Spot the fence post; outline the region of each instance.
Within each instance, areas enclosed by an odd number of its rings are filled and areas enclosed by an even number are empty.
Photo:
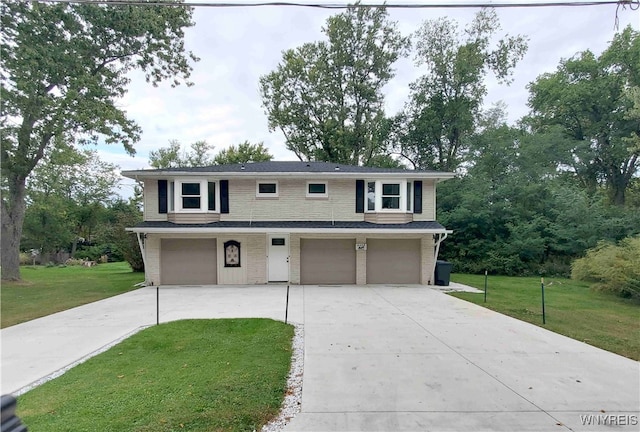
[[[542,304],[542,310],[543,324],[546,324],[545,307],[545,298],[544,283],[544,279],[545,278],[541,277],[541,284]]]
[[[289,295],[289,291],[290,287],[291,286],[287,285],[286,298],[285,318],[285,324],[287,324],[288,317],[288,313]]]
[[[487,297],[487,290],[488,284],[487,277],[488,279],[488,274],[487,270],[485,270],[484,287],[484,303],[486,303]]]

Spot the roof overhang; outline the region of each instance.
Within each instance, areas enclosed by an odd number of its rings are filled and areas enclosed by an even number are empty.
[[[120,172],[124,176],[135,180],[154,179],[181,178],[187,177],[202,178],[219,178],[223,179],[236,178],[253,178],[257,179],[274,178],[291,178],[336,179],[336,178],[347,179],[387,178],[394,179],[434,179],[439,181],[449,179],[455,177],[455,173],[447,172],[433,172],[413,171],[409,170],[401,172],[342,172],[338,171],[330,172],[203,172],[152,170],[131,170]]]
[[[441,228],[365,228],[281,228],[259,227],[254,228],[250,227],[225,228],[207,227],[134,227],[132,228],[126,228],[126,231],[144,234],[248,234],[272,233],[321,234],[443,234],[445,233],[450,234],[454,231]]]

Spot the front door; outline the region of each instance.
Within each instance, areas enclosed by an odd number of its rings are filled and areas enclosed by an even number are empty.
[[[274,235],[268,235],[268,282],[288,282],[289,278],[289,235]]]

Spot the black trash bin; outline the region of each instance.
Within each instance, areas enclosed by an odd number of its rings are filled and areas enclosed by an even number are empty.
[[[446,261],[438,260],[436,261],[435,276],[435,284],[439,286],[449,286],[450,282],[450,276],[452,269],[452,263]]]

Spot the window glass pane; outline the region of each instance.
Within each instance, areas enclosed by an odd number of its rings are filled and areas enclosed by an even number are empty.
[[[368,182],[367,187],[367,210],[372,211],[376,210],[375,209],[375,182]]]
[[[412,184],[411,182],[407,182],[406,202],[407,204],[406,209],[407,211],[411,211],[412,193]]]
[[[273,238],[271,244],[274,246],[285,246],[285,239],[283,238]]]
[[[182,195],[200,195],[200,183],[182,183]]]
[[[260,194],[275,194],[277,190],[277,187],[275,183],[260,183],[258,187],[258,190]]]
[[[175,183],[173,182],[169,182],[169,194],[168,198],[169,204],[169,211],[173,212],[175,208],[174,202],[175,196]]]
[[[201,203],[200,197],[183,197],[182,200],[182,207],[185,209],[200,209],[200,201]]]
[[[400,194],[400,184],[383,184],[383,195],[390,195],[399,196]]]
[[[383,195],[382,200],[382,208],[385,209],[399,209],[400,207],[400,198],[398,197],[384,197]]]
[[[215,199],[216,201],[215,192],[215,186],[216,186],[215,182],[208,182],[208,210],[212,211],[216,211],[215,204]]]
[[[309,183],[308,186],[308,193],[311,194],[326,194],[326,184],[322,183]]]

